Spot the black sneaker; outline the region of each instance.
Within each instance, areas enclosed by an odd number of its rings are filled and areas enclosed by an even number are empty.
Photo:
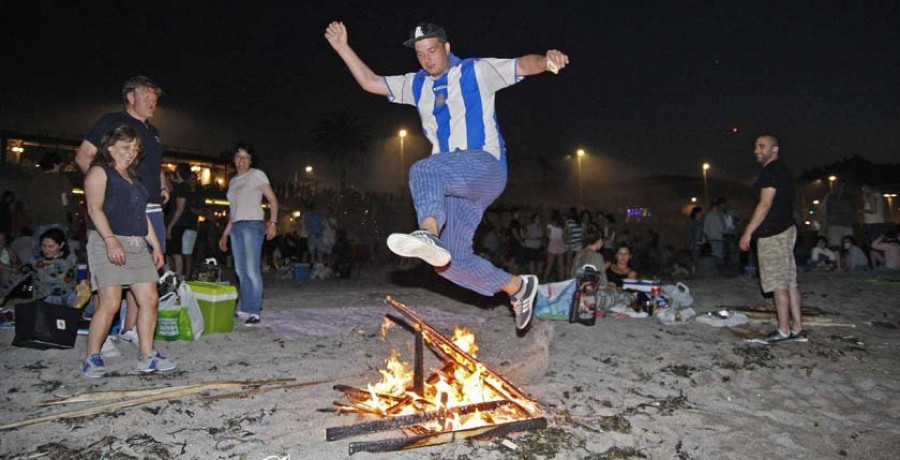
[[[783,334],[780,330],[776,329],[767,335],[753,339],[747,341],[754,343],[769,344],[774,344],[783,342],[792,341],[793,334]]]
[[[438,267],[445,266],[450,263],[451,256],[448,250],[439,238],[439,237],[424,230],[418,230],[409,234],[397,233],[391,234],[387,240],[387,244],[390,250],[396,254],[403,257],[415,257],[423,260],[433,266]]]
[[[801,330],[796,333],[792,331],[790,337],[790,341],[796,342],[805,343],[809,341],[807,332],[805,330]]]
[[[533,316],[533,310],[534,304],[538,291],[538,278],[534,275],[521,275],[522,281],[522,286],[517,294],[511,297],[511,302],[515,315],[516,326],[518,330],[523,330],[527,328]]]
[[[244,325],[247,326],[254,326],[259,324],[260,323],[260,319],[259,315],[251,314],[245,322],[244,320]]]

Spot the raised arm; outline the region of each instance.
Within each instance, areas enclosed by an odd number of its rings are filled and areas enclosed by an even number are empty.
[[[329,24],[325,32],[325,38],[341,58],[344,62],[357,82],[365,91],[375,94],[385,96],[389,96],[390,92],[382,76],[376,74],[365,64],[348,44],[347,31],[345,26],[342,22],[334,21]]]
[[[557,50],[552,49],[547,51],[545,55],[541,55],[533,54],[522,56],[517,60],[517,75],[524,76],[536,75],[550,70],[554,75],[569,64],[569,59],[567,55]]]

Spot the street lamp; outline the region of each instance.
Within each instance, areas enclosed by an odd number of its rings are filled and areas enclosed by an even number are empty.
[[[585,155],[584,149],[577,149],[576,153],[578,164],[578,175],[579,197],[579,205],[583,205],[583,191],[582,168],[582,159]]]
[[[308,164],[305,168],[305,172],[311,174],[312,174],[313,170],[313,166],[309,165]]]
[[[709,205],[710,201],[709,196],[708,183],[707,179],[708,171],[711,167],[709,163],[703,163],[702,168],[703,177],[704,185],[704,195],[705,205]]]
[[[829,191],[833,191],[834,187],[834,184],[837,179],[837,176],[833,175],[831,175],[827,177],[829,184]]]
[[[404,129],[400,129],[398,133],[400,140],[400,161],[401,179],[402,181],[400,186],[401,194],[404,188],[404,184],[407,182],[406,178],[405,157],[405,138],[407,135],[407,131]]]

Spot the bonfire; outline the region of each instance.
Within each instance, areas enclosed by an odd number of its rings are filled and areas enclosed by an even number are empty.
[[[545,428],[548,424],[537,402],[476,358],[478,350],[473,332],[457,327],[449,340],[422,320],[408,307],[388,296],[385,302],[400,313],[402,319],[388,314],[382,329],[383,338],[390,324],[399,324],[415,334],[415,361],[412,367],[394,351],[386,361],[385,368],[380,370],[381,380],[361,388],[339,385],[333,387],[345,395],[346,402],[336,401],[334,412],[363,414],[375,419],[358,424],[326,429],[326,440],[332,441],[362,434],[399,429],[403,430],[407,436],[373,441],[350,443],[350,454],[360,451],[384,452],[446,443],[464,439],[485,439],[519,431]],[[424,371],[424,350],[426,345],[441,359],[442,367],[426,377]]]

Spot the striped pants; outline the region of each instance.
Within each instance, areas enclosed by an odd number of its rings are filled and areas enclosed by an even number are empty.
[[[468,150],[435,154],[414,164],[410,170],[409,184],[419,223],[428,217],[434,217],[441,231],[440,238],[451,254],[451,263],[446,269],[439,271],[440,275],[458,285],[487,296],[492,296],[511,280],[511,275],[475,254],[473,250],[473,238],[485,210],[504,190],[507,179],[506,163],[481,150]]]

